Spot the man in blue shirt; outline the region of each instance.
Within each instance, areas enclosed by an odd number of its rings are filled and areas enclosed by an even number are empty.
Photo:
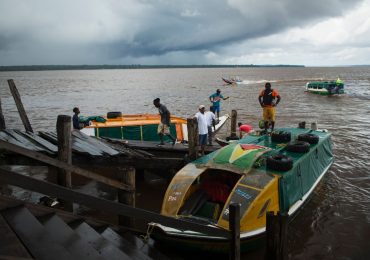
[[[217,118],[219,118],[220,107],[221,99],[225,100],[229,98],[229,97],[224,98],[222,94],[220,89],[217,89],[216,93],[212,94],[209,98],[212,103],[214,111],[215,112],[217,112]]]
[[[80,124],[78,115],[80,114],[80,111],[78,107],[74,107],[73,110],[74,113],[73,118],[73,129],[78,130],[79,130],[83,128],[82,124]]]

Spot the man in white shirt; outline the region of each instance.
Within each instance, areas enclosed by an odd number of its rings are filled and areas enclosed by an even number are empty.
[[[208,136],[208,145],[211,146],[212,146],[212,136],[213,138],[212,131],[212,126],[215,130],[215,126],[216,118],[213,110],[213,106],[211,106],[210,111],[206,111],[205,114],[207,120]]]
[[[207,123],[207,119],[205,113],[205,107],[204,105],[200,105],[199,108],[199,113],[198,111],[195,115],[195,118],[197,118],[198,124],[199,142],[200,147],[201,145],[201,151],[202,157],[204,154],[205,147],[207,143],[208,128]]]

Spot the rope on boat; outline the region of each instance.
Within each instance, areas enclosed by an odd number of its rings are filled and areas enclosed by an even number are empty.
[[[150,238],[150,236],[154,228],[154,225],[148,225],[148,226],[147,230],[146,235],[142,235],[140,236],[145,243],[147,243]]]

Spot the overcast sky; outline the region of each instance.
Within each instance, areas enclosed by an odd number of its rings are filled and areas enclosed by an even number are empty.
[[[61,0],[0,0],[0,65],[40,65],[115,64],[177,65],[212,64],[299,64],[309,66],[359,65],[370,64],[370,0]]]

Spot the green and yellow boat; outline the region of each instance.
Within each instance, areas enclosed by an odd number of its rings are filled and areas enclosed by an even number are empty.
[[[159,137],[157,133],[158,124],[160,123],[160,114],[123,114],[120,112],[108,112],[106,116],[84,117],[82,121],[90,122],[89,124],[81,130],[81,131],[90,136],[103,137],[128,140],[151,141],[159,141]],[[170,133],[180,142],[188,141],[187,122],[186,118],[177,117],[171,115]],[[228,114],[220,117],[214,130],[216,132],[222,127],[229,118]],[[168,136],[164,136],[165,140],[167,140]],[[81,122],[82,117],[80,117]]]
[[[306,85],[306,92],[323,95],[337,95],[344,94],[344,83],[339,78],[335,81],[326,81],[308,82]]]
[[[229,227],[229,204],[234,203],[240,203],[240,228],[241,250],[245,251],[256,246],[264,235],[266,228],[266,211],[285,212],[290,216],[297,212],[313,191],[330,167],[333,161],[331,134],[325,131],[318,131],[296,128],[285,128],[274,132],[269,136],[250,135],[188,164],[178,172],[172,180],[165,194],[160,214],[178,219],[182,219],[228,231]],[[206,235],[198,232],[187,230],[181,230],[156,223],[150,223],[152,238],[171,246],[180,246],[187,249],[221,252],[227,252],[229,248],[229,242],[226,238]]]

